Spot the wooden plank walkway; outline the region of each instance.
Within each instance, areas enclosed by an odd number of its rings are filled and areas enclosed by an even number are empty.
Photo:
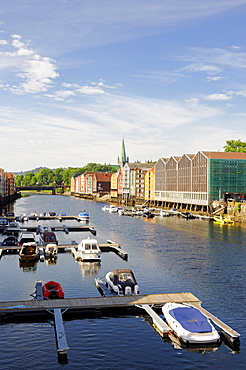
[[[99,247],[101,250],[101,252],[113,252],[115,253],[123,259],[126,260],[128,259],[128,253],[122,249],[121,250],[120,244],[114,243],[99,243]],[[63,252],[61,251],[70,250],[73,254],[73,252],[78,246],[79,245],[75,242],[72,244],[59,244],[57,245],[58,249],[58,252]],[[4,246],[0,245],[0,259],[3,252],[10,251],[16,252],[20,250],[22,248],[19,246]],[[38,245],[39,249],[41,250],[46,247],[42,245]]]
[[[48,300],[36,300],[16,301],[0,302],[0,314],[32,312],[33,311],[42,311],[51,309],[62,308],[60,309],[78,310],[85,311],[89,309],[94,310],[100,308],[121,308],[133,307],[140,304],[157,305],[162,305],[168,302],[189,303],[197,303],[202,302],[191,293],[171,293],[169,294],[153,294],[149,295],[127,296],[99,297],[75,298],[71,298]]]
[[[50,310],[63,309],[72,314],[76,313],[80,313],[88,314],[88,312],[94,313],[99,312],[103,312],[105,315],[107,310],[116,313],[117,315],[118,309],[133,310],[139,310],[142,305],[147,305],[159,308],[163,305],[168,302],[184,303],[198,308],[204,315],[212,320],[215,324],[221,328],[224,333],[229,337],[232,344],[240,345],[240,334],[231,328],[216,317],[201,307],[201,301],[191,293],[187,293],[179,293],[157,294],[144,295],[126,296],[89,297],[85,298],[71,298],[47,300],[16,301],[0,302],[0,320],[5,317],[11,319],[17,316],[28,316],[29,320],[33,316],[38,316]]]

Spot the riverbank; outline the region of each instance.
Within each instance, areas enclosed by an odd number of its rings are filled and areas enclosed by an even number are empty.
[[[17,192],[13,194],[5,197],[0,197],[0,207],[4,206],[10,203],[12,203],[17,199],[21,198],[21,193]]]

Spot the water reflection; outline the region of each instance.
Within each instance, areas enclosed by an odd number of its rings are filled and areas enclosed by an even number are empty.
[[[19,266],[22,270],[24,272],[35,272],[37,269],[37,261],[24,262],[24,261],[19,260]]]
[[[101,263],[99,262],[87,262],[77,261],[78,264],[83,277],[92,277],[97,276],[99,271],[101,267]]]

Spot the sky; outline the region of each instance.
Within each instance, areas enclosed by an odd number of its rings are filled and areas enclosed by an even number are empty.
[[[246,141],[246,20],[246,0],[65,0],[15,0],[14,5],[5,0],[0,0],[0,165],[6,172],[27,171],[41,166],[51,168],[84,167],[87,163],[116,164],[123,137],[130,162],[156,161],[161,157],[180,156],[184,154],[196,154],[199,150],[210,151],[224,151],[223,146],[231,139]]]

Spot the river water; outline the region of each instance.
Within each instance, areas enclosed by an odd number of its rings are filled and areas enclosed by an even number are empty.
[[[177,348],[171,341],[164,341],[149,324],[144,314],[140,316],[103,317],[73,320],[65,322],[65,330],[69,347],[68,356],[69,362],[65,366],[57,362],[54,329],[50,321],[19,323],[0,323],[1,352],[0,369],[15,370],[22,368],[30,370],[65,369],[181,369],[244,369],[246,361],[245,347],[246,327],[245,313],[246,301],[246,229],[240,226],[222,226],[203,220],[187,220],[176,217],[147,219],[111,214],[100,209],[105,204],[66,196],[37,194],[17,200],[14,206],[15,216],[25,212],[29,215],[33,211],[40,213],[46,211],[65,212],[69,215],[78,215],[84,208],[90,212],[90,223],[97,231],[98,243],[104,243],[108,238],[120,244],[122,248],[128,252],[129,257],[127,262],[113,253],[103,253],[99,268],[92,264],[76,262],[70,253],[60,253],[56,264],[51,265],[39,261],[35,269],[24,269],[19,266],[18,255],[3,255],[0,262],[1,301],[18,300],[28,300],[35,289],[35,281],[40,280],[45,282],[52,280],[60,282],[65,292],[65,298],[80,297],[96,297],[100,295],[94,284],[94,277],[104,277],[107,272],[115,268],[132,268],[140,287],[140,294],[191,292],[203,302],[202,306],[241,334],[241,345],[239,351],[233,351],[223,343],[214,350],[205,349],[198,351]],[[69,243],[73,240],[78,242],[81,238],[88,237],[87,233],[69,233],[57,232],[59,244]],[[55,225],[56,221],[38,221],[44,225]],[[77,225],[77,221],[67,221],[66,225]],[[38,223],[35,221],[28,221],[29,225]]]

